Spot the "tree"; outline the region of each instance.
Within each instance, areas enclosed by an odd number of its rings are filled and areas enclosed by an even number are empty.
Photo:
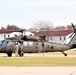
[[[19,27],[15,25],[9,25],[9,23],[6,27],[6,29],[17,28]]]
[[[65,31],[66,30],[66,26],[57,26],[52,30],[57,31]]]
[[[73,27],[70,25],[68,25],[66,26],[67,30],[73,30]]]
[[[5,29],[6,28],[2,26],[1,29]]]
[[[37,21],[39,22],[35,22],[34,21],[33,26],[32,28],[38,30],[49,30],[53,28],[52,23],[51,23],[48,21]]]
[[[1,29],[7,29],[16,28],[20,28],[18,26],[14,25],[9,25],[9,24],[5,27],[2,26]]]
[[[46,36],[45,40],[46,39],[48,42],[49,38],[49,31],[53,28],[52,23],[51,23],[48,21],[37,21],[39,22],[34,22],[33,25],[33,27],[30,27],[33,29],[37,31],[39,31],[35,33],[40,33],[42,34],[37,36],[44,36],[42,37]]]

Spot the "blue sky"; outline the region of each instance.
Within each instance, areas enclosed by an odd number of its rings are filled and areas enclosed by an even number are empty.
[[[28,29],[29,28],[33,26],[33,22],[44,21],[44,20],[47,21],[52,22],[54,26],[61,25],[65,25],[63,26],[70,24],[71,24],[72,21],[75,25],[76,23],[76,1],[72,0],[74,1],[67,1],[69,0],[65,1],[62,1],[58,0],[60,1],[54,0],[55,1],[50,0],[52,1],[48,0],[35,0],[37,1],[33,0],[32,1],[30,0],[25,0],[27,1],[22,0],[18,0],[14,1],[16,0],[11,1],[7,0],[8,1],[2,0],[4,1],[0,1],[0,27],[3,26],[5,27],[6,26],[9,24],[14,24],[18,26],[19,27]]]

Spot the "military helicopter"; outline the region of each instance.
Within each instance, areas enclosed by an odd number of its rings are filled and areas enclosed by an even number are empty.
[[[76,48],[76,41],[75,43],[76,37],[76,30],[73,23],[72,22],[72,26],[74,30],[74,31],[69,38],[71,38],[70,42],[67,44],[59,44],[48,42],[45,40],[45,36],[41,37],[33,36],[21,35],[10,38],[6,38],[6,39],[1,41],[0,46],[0,51],[1,53],[5,53],[10,57],[11,57],[13,52],[15,52],[14,49],[15,42],[18,42],[23,41],[23,47],[24,45],[23,52],[26,53],[31,53],[46,52],[61,52],[66,56],[68,55],[63,51],[66,51],[70,49]],[[22,29],[17,32],[21,32],[23,34],[24,31],[27,31]],[[22,56],[24,55],[19,55]]]

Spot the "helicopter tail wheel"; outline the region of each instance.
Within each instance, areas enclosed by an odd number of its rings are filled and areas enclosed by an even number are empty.
[[[67,56],[67,54],[63,52],[61,52],[65,55],[63,56]]]

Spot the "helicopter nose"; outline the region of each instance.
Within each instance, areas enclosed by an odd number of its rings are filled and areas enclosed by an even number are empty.
[[[0,52],[2,50],[2,46],[0,46]]]

